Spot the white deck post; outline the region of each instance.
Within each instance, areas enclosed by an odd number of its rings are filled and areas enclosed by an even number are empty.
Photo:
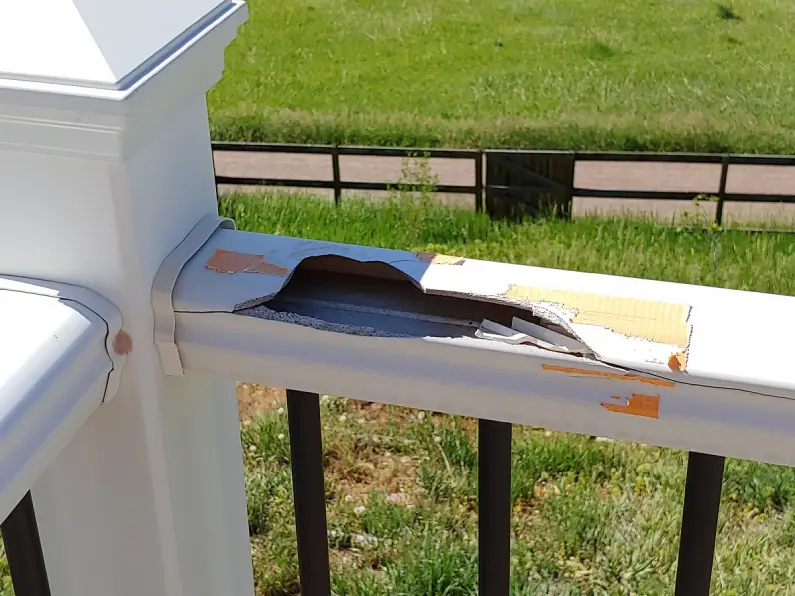
[[[118,395],[98,409],[32,490],[52,592],[55,596],[166,595],[251,596],[253,589],[234,383],[212,378],[165,378],[154,345],[150,287],[161,261],[205,214],[217,211],[205,94],[222,75],[224,50],[247,12],[239,0],[46,0],[6,3],[0,21],[0,273],[66,282],[91,288],[115,304],[123,314],[125,336],[120,337],[120,349],[130,351]]]

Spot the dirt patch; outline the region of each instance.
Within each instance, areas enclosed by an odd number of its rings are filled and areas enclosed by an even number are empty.
[[[283,406],[286,401],[286,394],[285,390],[278,388],[265,387],[253,384],[245,383],[238,383],[237,388],[237,393],[239,418],[242,423],[248,422],[270,410]]]
[[[419,480],[420,461],[416,458],[391,454],[359,454],[358,462],[351,467],[344,459],[328,458],[326,468],[326,474],[333,479],[335,497],[358,504],[364,504],[368,501],[373,490],[386,493],[385,499],[394,504],[412,507],[423,490]],[[360,460],[366,458],[365,462]]]

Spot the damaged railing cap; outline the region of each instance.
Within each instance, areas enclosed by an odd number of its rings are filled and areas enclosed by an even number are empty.
[[[180,274],[188,261],[197,253],[219,228],[235,230],[235,223],[231,219],[209,214],[202,218],[179,245],[164,259],[153,283],[151,297],[154,313],[154,338],[164,372],[170,376],[182,376],[184,372],[175,337],[176,323],[173,301],[173,292]]]
[[[788,353],[771,348],[782,332],[795,333],[795,298],[665,282],[481,261],[473,259],[235,231],[231,221],[211,215],[200,222],[185,240],[165,261],[153,289],[156,323],[155,335],[166,375],[182,375],[183,370],[175,337],[175,313],[236,313],[246,308],[266,303],[283,289],[302,262],[313,257],[341,257],[353,263],[380,263],[407,277],[425,294],[520,307],[553,329],[559,328],[587,348],[603,364],[709,386],[732,387],[787,396],[795,396],[795,380],[789,372]],[[764,312],[776,325],[765,324],[760,318]],[[755,319],[742,319],[745,313],[754,313]]]

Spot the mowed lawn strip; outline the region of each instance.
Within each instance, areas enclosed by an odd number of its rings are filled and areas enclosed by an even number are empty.
[[[795,71],[790,67],[795,59],[795,7],[780,0],[738,0],[723,4],[708,0],[553,0],[432,0],[249,0],[251,17],[227,52],[227,73],[209,96],[213,136],[218,140],[429,146],[467,146],[535,148],[761,152],[786,153],[795,149]]]

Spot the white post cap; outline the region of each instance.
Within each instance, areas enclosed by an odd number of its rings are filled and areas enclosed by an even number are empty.
[[[248,13],[244,0],[36,0],[5,3],[0,12],[0,149],[17,150],[111,160],[126,159],[150,134],[162,128],[167,119],[180,112],[180,106],[210,89],[222,76],[224,51]],[[134,134],[119,135],[124,129]]]

